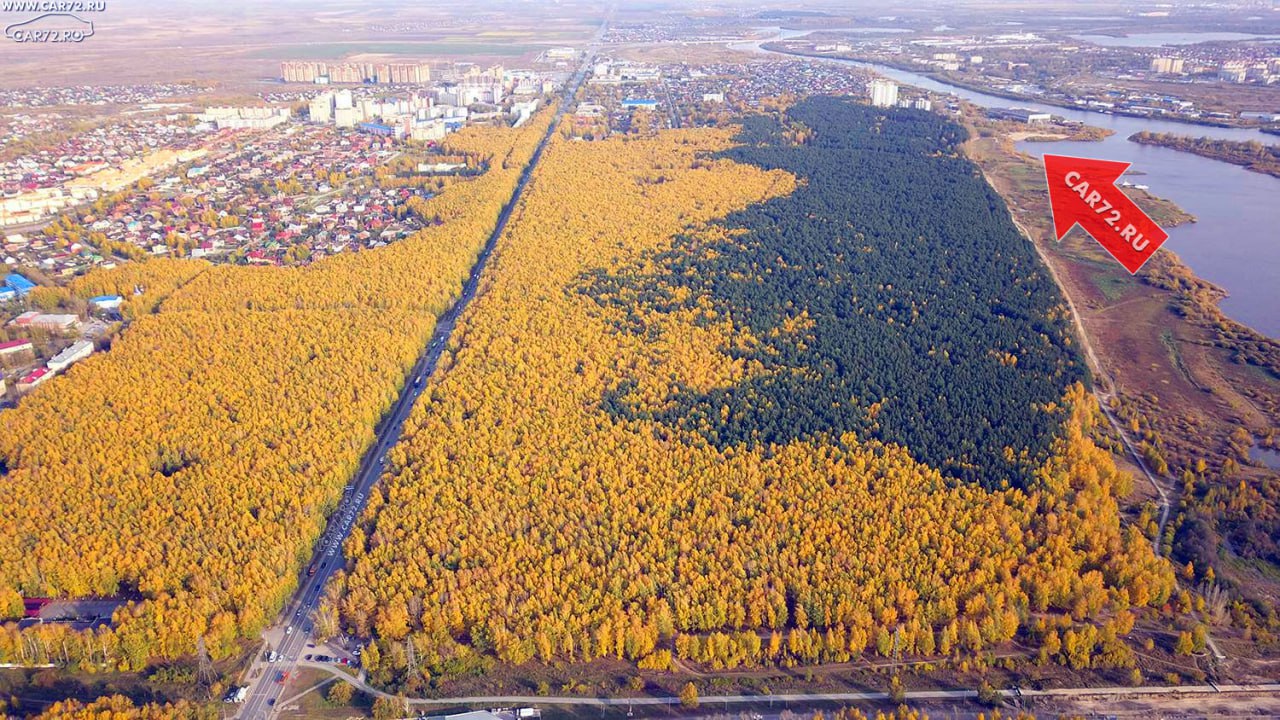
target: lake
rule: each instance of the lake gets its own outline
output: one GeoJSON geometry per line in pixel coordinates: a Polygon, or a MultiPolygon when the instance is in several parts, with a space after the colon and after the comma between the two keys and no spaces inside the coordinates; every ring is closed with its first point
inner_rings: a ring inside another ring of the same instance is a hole
{"type": "Polygon", "coordinates": [[[1256,445],[1250,448],[1249,457],[1253,460],[1260,462],[1270,469],[1280,469],[1280,450],[1259,447],[1256,445]]]}
{"type": "Polygon", "coordinates": [[[1230,32],[1190,32],[1188,33],[1138,33],[1122,36],[1084,34],[1069,36],[1074,39],[1108,47],[1153,47],[1187,45],[1205,42],[1255,40],[1280,40],[1280,36],[1272,36],[1230,32]]]}
{"type": "MultiPolygon", "coordinates": [[[[1018,143],[1019,150],[1038,156],[1045,153],[1086,156],[1133,163],[1133,171],[1145,173],[1133,181],[1150,187],[1152,193],[1170,199],[1198,218],[1199,222],[1170,229],[1170,239],[1163,246],[1177,253],[1195,274],[1223,288],[1228,294],[1220,306],[1226,315],[1273,338],[1280,338],[1280,201],[1280,179],[1225,163],[1170,149],[1128,142],[1127,136],[1142,130],[1235,140],[1254,140],[1271,145],[1280,144],[1280,137],[1249,129],[1221,128],[1154,119],[1130,117],[1007,99],[942,83],[919,74],[878,65],[834,58],[819,58],[824,62],[838,62],[869,68],[896,81],[938,93],[954,95],[984,107],[1025,107],[1112,130],[1116,134],[1099,142],[1018,143]]],[[[807,31],[765,30],[779,33],[774,40],[805,35],[807,31]]],[[[734,49],[764,51],[757,42],[732,44],[734,49]]]]}

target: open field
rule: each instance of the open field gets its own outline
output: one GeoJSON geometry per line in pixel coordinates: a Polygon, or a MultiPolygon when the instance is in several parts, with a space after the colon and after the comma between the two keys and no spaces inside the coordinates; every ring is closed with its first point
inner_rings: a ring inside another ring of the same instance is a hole
{"type": "Polygon", "coordinates": [[[518,43],[478,42],[460,40],[456,41],[410,41],[388,42],[365,41],[346,43],[308,43],[293,45],[269,45],[251,53],[251,57],[282,60],[289,59],[312,60],[338,60],[357,53],[416,57],[488,57],[519,56],[537,52],[542,46],[518,43]]]}
{"type": "Polygon", "coordinates": [[[32,45],[8,42],[0,43],[0,87],[116,84],[195,79],[233,86],[276,76],[281,59],[338,59],[352,53],[381,53],[441,61],[528,57],[556,44],[582,45],[590,37],[601,21],[602,6],[587,2],[519,5],[502,12],[477,10],[473,5],[457,1],[424,5],[383,3],[360,4],[334,0],[282,5],[258,3],[250,14],[240,2],[217,4],[188,1],[153,5],[137,0],[118,0],[93,17],[95,35],[81,43],[32,45]]]}

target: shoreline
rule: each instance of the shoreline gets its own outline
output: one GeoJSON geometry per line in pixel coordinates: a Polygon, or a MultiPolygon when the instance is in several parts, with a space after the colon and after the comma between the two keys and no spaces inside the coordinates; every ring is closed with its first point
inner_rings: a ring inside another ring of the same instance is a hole
{"type": "MultiPolygon", "coordinates": [[[[1230,296],[1228,289],[1195,274],[1194,270],[1172,249],[1165,247],[1152,260],[1156,263],[1151,268],[1161,267],[1170,273],[1186,278],[1193,286],[1180,293],[1164,285],[1155,283],[1149,272],[1142,272],[1134,276],[1134,280],[1144,286],[1169,293],[1178,301],[1198,300],[1197,309],[1209,315],[1205,319],[1215,325],[1252,336],[1252,338],[1280,348],[1280,339],[1273,338],[1252,327],[1225,314],[1220,307],[1220,301],[1230,296]],[[1205,296],[1212,301],[1207,307],[1204,303],[1205,296]]],[[[1134,188],[1121,188],[1136,202],[1151,214],[1153,209],[1161,209],[1174,215],[1171,219],[1158,218],[1162,228],[1170,229],[1198,222],[1198,218],[1184,209],[1175,202],[1146,190],[1138,190],[1134,193],[1134,188]]],[[[1029,162],[1036,162],[1035,158],[1013,147],[1012,152],[1029,162]]],[[[1010,208],[1010,212],[1016,217],[1017,212],[1011,198],[1000,192],[1010,208]]],[[[1000,138],[1014,144],[1015,140],[1005,135],[1000,138]]],[[[1184,316],[1187,322],[1195,324],[1189,314],[1184,316]]],[[[970,158],[976,163],[983,167],[976,158],[970,158]]],[[[1064,293],[1068,290],[1060,284],[1064,293]]]]}
{"type": "MultiPolygon", "coordinates": [[[[1164,247],[1136,277],[1119,271],[1089,236],[1075,231],[1061,242],[1052,242],[1052,230],[1044,227],[1047,209],[1043,185],[1026,173],[1038,160],[1018,150],[1006,134],[971,140],[965,154],[981,168],[1035,246],[1043,251],[1061,290],[1068,298],[1089,337],[1083,341],[1096,349],[1099,368],[1111,381],[1119,401],[1150,419],[1164,434],[1170,473],[1195,464],[1200,458],[1224,462],[1230,453],[1227,437],[1234,428],[1245,428],[1256,437],[1267,437],[1267,428],[1274,426],[1280,393],[1280,341],[1226,315],[1220,304],[1229,294],[1225,288],[1200,277],[1172,250],[1164,247]],[[1192,434],[1183,421],[1192,416],[1204,423],[1192,434]]],[[[1196,220],[1170,200],[1145,192],[1126,192],[1166,229],[1196,220]]]]}
{"type": "MultiPolygon", "coordinates": [[[[1146,133],[1140,132],[1129,135],[1126,139],[1136,144],[1160,147],[1237,166],[1249,171],[1280,179],[1280,155],[1277,155],[1272,165],[1260,165],[1246,157],[1229,155],[1222,152],[1215,152],[1212,147],[1206,147],[1201,143],[1201,139],[1186,135],[1178,135],[1167,133],[1146,133]]],[[[1232,149],[1240,149],[1245,143],[1218,141],[1232,149]]]]}

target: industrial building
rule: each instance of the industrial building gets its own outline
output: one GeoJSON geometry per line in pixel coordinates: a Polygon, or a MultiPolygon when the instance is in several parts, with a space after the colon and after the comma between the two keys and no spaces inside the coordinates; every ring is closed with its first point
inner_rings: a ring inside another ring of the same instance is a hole
{"type": "Polygon", "coordinates": [[[5,278],[4,285],[13,291],[18,297],[24,297],[32,291],[37,285],[22,275],[15,273],[10,273],[5,278]]]}
{"type": "Polygon", "coordinates": [[[82,340],[74,343],[57,354],[47,362],[47,367],[54,372],[60,372],[76,362],[92,355],[94,348],[93,342],[82,340]]]}
{"type": "Polygon", "coordinates": [[[26,393],[33,389],[39,385],[54,377],[55,373],[43,367],[36,369],[20,379],[15,387],[19,393],[26,393]]]}
{"type": "Polygon", "coordinates": [[[79,321],[77,315],[67,314],[47,314],[34,311],[24,312],[10,323],[18,327],[40,329],[58,332],[65,332],[73,329],[77,326],[79,321]]]}
{"type": "Polygon", "coordinates": [[[390,126],[384,124],[372,122],[363,122],[358,124],[357,129],[361,132],[389,137],[395,135],[395,130],[390,126]]]}
{"type": "Polygon", "coordinates": [[[34,345],[30,339],[18,339],[0,343],[0,363],[10,367],[22,365],[34,359],[34,345]]]}
{"type": "Polygon", "coordinates": [[[1053,121],[1051,113],[1040,112],[1024,108],[991,108],[986,111],[989,118],[997,120],[1010,120],[1029,124],[1046,123],[1053,121]]]}
{"type": "Polygon", "coordinates": [[[117,295],[102,295],[89,298],[88,302],[90,306],[103,310],[115,310],[120,308],[124,300],[123,296],[117,295]]]}

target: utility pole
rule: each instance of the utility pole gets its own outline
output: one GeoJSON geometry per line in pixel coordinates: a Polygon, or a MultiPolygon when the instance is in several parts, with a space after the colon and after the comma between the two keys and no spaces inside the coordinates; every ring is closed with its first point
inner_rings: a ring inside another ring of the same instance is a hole
{"type": "Polygon", "coordinates": [[[217,675],[208,652],[203,635],[197,639],[197,670],[196,675],[197,687],[207,696],[217,679],[217,675]]]}
{"type": "Polygon", "coordinates": [[[416,655],[416,650],[411,636],[407,636],[405,641],[406,649],[406,658],[408,678],[419,678],[419,673],[416,655]]]}

